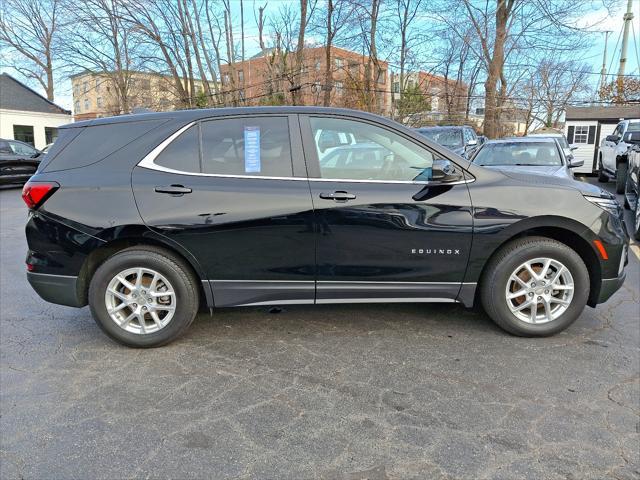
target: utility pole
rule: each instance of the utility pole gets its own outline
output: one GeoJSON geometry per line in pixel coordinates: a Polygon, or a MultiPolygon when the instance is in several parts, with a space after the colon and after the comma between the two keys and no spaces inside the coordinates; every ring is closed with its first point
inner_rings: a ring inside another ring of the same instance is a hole
{"type": "Polygon", "coordinates": [[[627,58],[627,51],[629,35],[629,31],[633,17],[632,6],[633,0],[628,0],[627,11],[623,17],[624,23],[623,37],[622,41],[620,59],[620,64],[618,72],[617,85],[617,91],[619,99],[623,97],[624,79],[624,75],[627,58]]]}
{"type": "Polygon", "coordinates": [[[606,65],[607,61],[607,53],[608,37],[611,31],[605,31],[605,42],[603,56],[603,61],[602,65],[600,81],[599,86],[599,90],[605,86],[607,80],[606,76],[607,76],[607,69],[606,65]]]}

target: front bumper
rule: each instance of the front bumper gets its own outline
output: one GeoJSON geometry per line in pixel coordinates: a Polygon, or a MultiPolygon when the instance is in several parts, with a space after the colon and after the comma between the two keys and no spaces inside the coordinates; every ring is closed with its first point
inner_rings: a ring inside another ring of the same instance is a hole
{"type": "Polygon", "coordinates": [[[42,299],[51,303],[74,307],[83,307],[87,302],[82,301],[78,291],[78,277],[74,276],[47,274],[31,272],[27,272],[27,278],[31,286],[42,299]]]}
{"type": "Polygon", "coordinates": [[[620,289],[626,277],[626,273],[624,271],[619,277],[610,279],[603,279],[601,285],[599,295],[597,301],[598,304],[606,302],[616,291],[620,289]]]}

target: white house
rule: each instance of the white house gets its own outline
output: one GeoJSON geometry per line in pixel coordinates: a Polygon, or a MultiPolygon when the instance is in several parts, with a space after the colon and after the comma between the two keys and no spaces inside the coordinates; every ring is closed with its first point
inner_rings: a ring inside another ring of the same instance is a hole
{"type": "Polygon", "coordinates": [[[565,118],[565,134],[569,143],[574,144],[578,147],[573,153],[576,158],[584,160],[584,166],[573,170],[577,173],[594,173],[597,169],[598,148],[603,138],[612,133],[620,120],[631,118],[638,118],[640,114],[640,104],[633,105],[596,106],[574,107],[567,107],[565,118]]]}
{"type": "Polygon", "coordinates": [[[72,122],[71,112],[55,104],[6,73],[1,73],[0,78],[0,138],[19,140],[30,144],[40,149],[53,142],[57,136],[59,126],[72,122]]]}

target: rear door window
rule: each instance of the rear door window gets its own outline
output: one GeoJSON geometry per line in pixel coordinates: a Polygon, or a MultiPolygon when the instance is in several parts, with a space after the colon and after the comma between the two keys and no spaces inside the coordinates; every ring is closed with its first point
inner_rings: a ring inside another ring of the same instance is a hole
{"type": "Polygon", "coordinates": [[[199,126],[196,124],[185,131],[172,141],[156,158],[154,163],[160,166],[183,172],[194,173],[200,173],[199,130],[199,126]]]}
{"type": "Polygon", "coordinates": [[[259,117],[245,118],[238,118],[209,120],[201,122],[201,140],[202,172],[208,174],[251,176],[275,176],[282,177],[293,176],[288,121],[286,117],[259,117]]]}

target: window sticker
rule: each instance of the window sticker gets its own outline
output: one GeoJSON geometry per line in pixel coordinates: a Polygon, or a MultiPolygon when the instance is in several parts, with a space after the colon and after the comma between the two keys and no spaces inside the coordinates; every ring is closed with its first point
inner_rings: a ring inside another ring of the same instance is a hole
{"type": "Polygon", "coordinates": [[[260,127],[254,126],[246,126],[244,129],[244,151],[245,173],[260,173],[261,169],[260,142],[260,127]]]}

